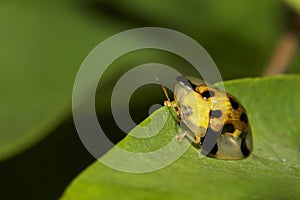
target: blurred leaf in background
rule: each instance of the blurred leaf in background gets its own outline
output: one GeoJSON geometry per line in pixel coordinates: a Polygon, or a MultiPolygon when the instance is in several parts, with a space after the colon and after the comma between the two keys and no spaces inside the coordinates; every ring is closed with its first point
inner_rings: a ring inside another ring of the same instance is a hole
{"type": "Polygon", "coordinates": [[[28,2],[4,1],[0,3],[0,22],[1,26],[0,39],[1,70],[0,75],[1,84],[0,85],[2,93],[1,98],[1,110],[0,117],[1,121],[0,136],[0,159],[6,158],[27,148],[43,137],[56,126],[63,121],[66,117],[70,115],[71,105],[71,97],[73,82],[78,68],[88,52],[99,42],[107,37],[124,29],[123,25],[118,25],[112,20],[104,16],[95,16],[89,13],[87,8],[69,3],[60,3],[51,1],[42,3],[28,2]],[[102,28],[107,26],[108,24],[110,28],[102,28]]]}
{"type": "Polygon", "coordinates": [[[296,0],[284,0],[284,1],[296,10],[297,10],[298,13],[300,13],[300,1],[296,0]]]}
{"type": "Polygon", "coordinates": [[[260,75],[264,67],[267,63],[273,48],[281,32],[285,29],[285,25],[287,18],[284,5],[281,1],[265,0],[259,2],[255,1],[240,2],[235,0],[219,1],[189,1],[187,2],[166,0],[162,2],[157,0],[151,1],[144,1],[130,0],[126,2],[98,0],[92,2],[98,2],[99,8],[103,5],[112,12],[116,12],[120,15],[124,16],[138,22],[143,25],[158,26],[170,28],[180,31],[196,39],[210,54],[216,63],[225,79],[229,79],[247,76],[255,76],[260,75]]]}

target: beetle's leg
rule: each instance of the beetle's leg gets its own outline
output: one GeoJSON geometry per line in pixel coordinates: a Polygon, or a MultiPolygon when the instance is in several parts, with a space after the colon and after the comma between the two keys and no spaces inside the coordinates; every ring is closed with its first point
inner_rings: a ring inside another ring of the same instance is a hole
{"type": "Polygon", "coordinates": [[[171,107],[173,109],[177,116],[180,116],[180,111],[175,102],[165,101],[164,100],[164,105],[168,107],[171,107]]]}
{"type": "Polygon", "coordinates": [[[176,104],[175,102],[171,102],[170,98],[169,97],[166,89],[164,85],[159,81],[158,77],[156,77],[156,79],[160,84],[165,95],[167,99],[168,100],[164,102],[164,105],[169,107],[173,107],[172,108],[176,114],[176,119],[179,124],[181,122],[178,116],[180,116],[180,110],[176,104]]]}
{"type": "Polygon", "coordinates": [[[175,102],[165,101],[164,104],[165,106],[170,107],[173,109],[176,115],[176,119],[179,124],[181,121],[178,116],[180,116],[180,111],[177,106],[175,102]]]}
{"type": "Polygon", "coordinates": [[[190,140],[195,144],[200,144],[200,138],[199,136],[195,136],[195,137],[188,132],[189,131],[184,131],[184,132],[178,135],[177,138],[180,142],[182,141],[184,137],[186,137],[190,140]]]}

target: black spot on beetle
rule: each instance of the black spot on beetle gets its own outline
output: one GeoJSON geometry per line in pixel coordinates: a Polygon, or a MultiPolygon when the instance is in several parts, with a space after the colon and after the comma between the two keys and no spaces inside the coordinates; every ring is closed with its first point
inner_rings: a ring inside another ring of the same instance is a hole
{"type": "Polygon", "coordinates": [[[247,133],[246,132],[242,132],[239,136],[240,137],[242,141],[241,142],[241,151],[245,157],[249,156],[250,152],[250,151],[247,146],[246,143],[246,137],[247,133]]]}
{"type": "Polygon", "coordinates": [[[248,123],[248,118],[246,114],[244,113],[242,113],[240,117],[240,120],[246,123],[248,123]]]}
{"type": "Polygon", "coordinates": [[[222,116],[222,112],[219,110],[210,110],[210,117],[213,118],[220,118],[222,116]]]}
{"type": "MultiPolygon", "coordinates": [[[[208,154],[208,156],[215,156],[218,151],[218,146],[216,142],[215,144],[208,154]]],[[[202,148],[201,151],[203,153],[207,153],[207,148],[204,146],[200,147],[202,148]]],[[[202,137],[201,140],[201,144],[203,144],[203,142],[205,138],[206,137],[202,137]]]]}
{"type": "Polygon", "coordinates": [[[219,137],[220,133],[220,132],[212,130],[210,126],[208,128],[205,136],[201,138],[201,153],[206,154],[209,156],[215,156],[218,151],[217,138],[219,137]]]}
{"type": "Polygon", "coordinates": [[[234,133],[235,129],[234,125],[232,123],[228,123],[224,125],[222,130],[222,134],[230,132],[228,133],[234,133]]]}
{"type": "Polygon", "coordinates": [[[201,95],[205,100],[209,99],[211,97],[215,96],[215,93],[212,91],[207,90],[207,91],[202,92],[201,95]]]}
{"type": "Polygon", "coordinates": [[[233,109],[235,109],[235,110],[239,108],[239,103],[236,102],[233,98],[229,97],[230,102],[233,109]]]}
{"type": "Polygon", "coordinates": [[[218,151],[218,146],[216,143],[215,145],[212,150],[211,150],[209,154],[215,156],[218,151]]]}

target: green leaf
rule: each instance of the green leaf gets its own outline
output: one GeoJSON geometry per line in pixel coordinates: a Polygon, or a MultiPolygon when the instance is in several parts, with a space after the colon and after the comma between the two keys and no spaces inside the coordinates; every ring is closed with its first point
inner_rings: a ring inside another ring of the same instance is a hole
{"type": "MultiPolygon", "coordinates": [[[[87,54],[101,41],[118,32],[138,26],[160,26],[177,30],[191,36],[202,44],[211,54],[225,79],[259,74],[268,57],[274,41],[283,26],[278,18],[281,5],[270,0],[261,1],[259,6],[252,2],[245,4],[245,2],[237,4],[236,0],[226,1],[226,6],[215,2],[201,2],[195,1],[187,4],[179,2],[143,1],[131,0],[125,4],[113,1],[105,3],[121,8],[115,12],[107,12],[106,7],[94,3],[98,0],[86,1],[46,1],[39,3],[32,1],[0,1],[0,64],[0,88],[2,93],[0,103],[0,160],[10,157],[28,148],[44,137],[70,114],[71,94],[74,80],[77,70],[87,54]],[[247,66],[242,70],[234,66],[247,66]]],[[[115,69],[109,72],[102,85],[107,88],[111,86],[111,79],[118,78],[125,66],[132,66],[136,63],[145,63],[145,57],[138,55],[118,61],[115,69]]],[[[172,66],[178,65],[182,69],[186,69],[184,61],[179,62],[172,58],[166,58],[166,63],[172,66]]],[[[156,61],[167,56],[148,54],[149,61],[156,61]]]]}
{"type": "Polygon", "coordinates": [[[298,13],[300,13],[300,1],[296,0],[284,0],[284,1],[296,10],[297,10],[298,13]]]}
{"type": "Polygon", "coordinates": [[[272,53],[275,44],[285,27],[282,17],[284,13],[283,7],[280,1],[269,0],[253,1],[238,1],[234,0],[206,1],[193,0],[188,2],[184,1],[168,0],[163,1],[157,0],[148,1],[130,0],[121,2],[116,0],[92,0],[117,11],[138,24],[142,23],[147,26],[157,26],[170,28],[184,33],[190,36],[203,45],[212,57],[219,68],[224,79],[238,78],[248,76],[257,76],[261,74],[272,53]]]}
{"type": "Polygon", "coordinates": [[[88,13],[85,7],[81,8],[73,2],[66,1],[62,2],[44,1],[41,4],[34,1],[2,1],[0,4],[0,59],[1,64],[0,73],[0,88],[1,92],[0,109],[0,160],[7,158],[18,153],[27,148],[41,139],[63,120],[66,116],[70,115],[71,109],[71,96],[73,84],[77,70],[88,52],[102,40],[111,35],[120,31],[121,26],[119,24],[117,29],[115,22],[100,15],[98,21],[94,15],[88,13]],[[103,31],[102,26],[108,27],[103,31]]]}
{"type": "MultiPolygon", "coordinates": [[[[183,156],[170,165],[160,170],[148,173],[137,174],[121,172],[110,168],[97,161],[79,175],[66,190],[62,199],[133,199],[296,199],[300,194],[299,186],[300,182],[300,163],[299,159],[300,147],[299,143],[300,139],[300,125],[299,121],[300,111],[299,91],[300,75],[285,75],[276,77],[250,78],[225,82],[226,90],[238,98],[247,109],[254,137],[254,151],[247,159],[235,161],[221,160],[205,157],[199,157],[198,151],[194,147],[190,146],[183,156]]],[[[156,128],[160,122],[167,116],[166,122],[161,132],[149,139],[140,139],[130,136],[134,134],[142,134],[148,131],[141,132],[139,127],[136,128],[116,146],[134,152],[148,152],[159,148],[167,144],[176,135],[177,129],[176,122],[167,108],[161,108],[140,124],[143,128],[149,124],[149,131],[156,128]]],[[[116,159],[115,147],[99,160],[116,159]]]]}

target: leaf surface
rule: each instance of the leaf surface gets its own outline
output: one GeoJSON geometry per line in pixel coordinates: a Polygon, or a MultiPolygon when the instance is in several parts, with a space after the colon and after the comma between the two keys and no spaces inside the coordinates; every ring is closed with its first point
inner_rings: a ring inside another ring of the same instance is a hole
{"type": "MultiPolygon", "coordinates": [[[[286,75],[284,76],[257,78],[251,78],[229,81],[225,82],[226,90],[238,98],[247,110],[253,133],[254,147],[252,154],[246,159],[235,161],[221,160],[205,157],[199,157],[198,151],[192,146],[176,161],[163,169],[148,173],[135,174],[123,172],[110,168],[99,162],[95,162],[77,177],[66,190],[62,198],[66,200],[73,199],[145,199],[296,199],[300,194],[300,162],[299,158],[300,148],[299,142],[300,136],[299,132],[300,128],[298,121],[300,114],[299,88],[300,80],[300,75],[286,75]]],[[[153,137],[144,139],[137,138],[130,136],[145,133],[138,127],[131,131],[130,135],[117,144],[117,147],[133,152],[147,152],[157,150],[169,143],[171,139],[175,137],[178,128],[174,119],[167,108],[161,108],[140,124],[142,128],[148,125],[149,131],[158,127],[160,122],[167,119],[161,131],[153,137]]],[[[115,147],[106,154],[99,160],[110,159],[117,159],[115,147]]],[[[132,161],[132,165],[137,164],[132,161]]]]}

